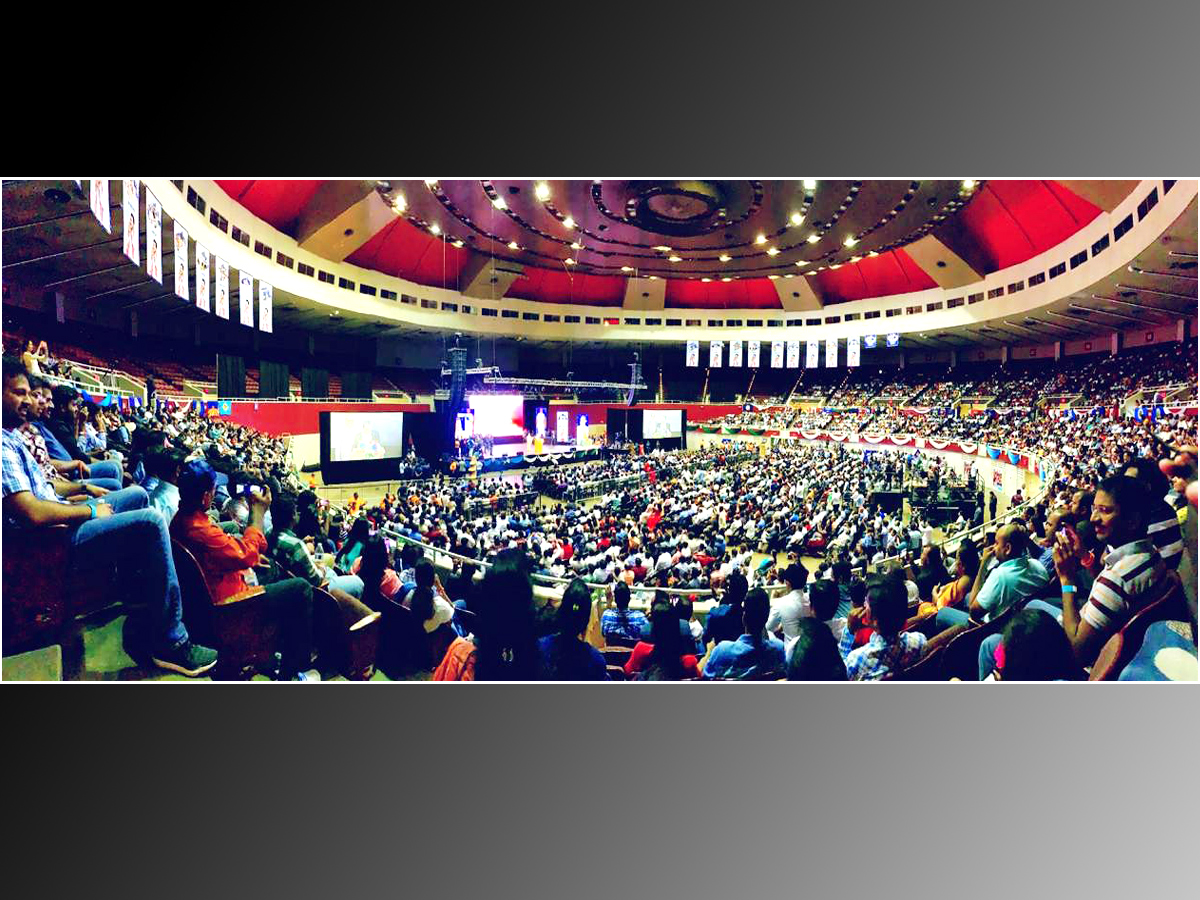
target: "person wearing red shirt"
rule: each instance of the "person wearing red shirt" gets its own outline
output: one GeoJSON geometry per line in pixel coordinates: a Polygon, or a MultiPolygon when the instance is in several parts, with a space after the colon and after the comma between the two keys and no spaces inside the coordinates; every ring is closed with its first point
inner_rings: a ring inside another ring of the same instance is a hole
{"type": "Polygon", "coordinates": [[[656,599],[651,610],[651,642],[640,641],[635,646],[624,668],[627,677],[632,678],[637,676],[644,680],[678,680],[699,678],[698,658],[694,655],[687,653],[679,628],[680,617],[670,602],[664,599],[656,599]]]}
{"type": "Polygon", "coordinates": [[[313,642],[312,587],[302,578],[290,578],[263,583],[254,568],[267,560],[267,540],[263,533],[263,520],[271,502],[270,489],[265,486],[247,495],[250,514],[249,523],[241,537],[224,532],[208,516],[216,490],[216,473],[206,461],[198,460],[183,466],[177,483],[180,501],[179,509],[170,526],[171,537],[187,548],[197,560],[213,598],[219,602],[261,583],[266,593],[265,601],[280,620],[281,660],[279,680],[293,680],[311,667],[313,642]]]}

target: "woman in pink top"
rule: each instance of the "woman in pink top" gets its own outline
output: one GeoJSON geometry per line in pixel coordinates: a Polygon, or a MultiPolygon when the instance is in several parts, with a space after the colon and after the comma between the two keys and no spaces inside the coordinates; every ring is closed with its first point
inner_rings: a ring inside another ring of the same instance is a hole
{"type": "Polygon", "coordinates": [[[359,575],[364,585],[362,602],[375,611],[381,608],[383,598],[394,599],[401,589],[401,583],[398,575],[389,565],[387,548],[382,538],[375,537],[368,540],[360,557],[352,566],[352,572],[359,575]]]}

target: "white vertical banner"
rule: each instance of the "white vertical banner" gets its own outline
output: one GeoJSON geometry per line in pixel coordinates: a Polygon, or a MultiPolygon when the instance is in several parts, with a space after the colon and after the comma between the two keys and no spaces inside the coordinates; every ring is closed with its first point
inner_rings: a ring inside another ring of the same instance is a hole
{"type": "Polygon", "coordinates": [[[111,226],[109,204],[109,179],[91,179],[91,209],[103,228],[110,234],[112,230],[111,226]]]}
{"type": "Polygon", "coordinates": [[[161,231],[161,207],[157,200],[148,189],[146,195],[147,270],[149,276],[161,285],[163,281],[162,264],[161,231]]]}
{"type": "Polygon", "coordinates": [[[723,341],[710,341],[710,360],[709,364],[710,368],[720,368],[722,364],[723,341]]]}
{"type": "Polygon", "coordinates": [[[757,369],[760,365],[760,340],[750,340],[748,344],[748,355],[747,366],[757,369]]]}
{"type": "Polygon", "coordinates": [[[259,281],[259,329],[268,333],[272,333],[273,325],[272,321],[273,287],[266,283],[259,281]]]}
{"type": "Polygon", "coordinates": [[[180,297],[186,300],[190,299],[189,290],[188,234],[176,220],[174,226],[174,258],[175,266],[174,291],[180,297]]]}
{"type": "Polygon", "coordinates": [[[784,342],[781,340],[774,340],[771,345],[771,368],[782,368],[784,365],[784,342]]]}
{"type": "Polygon", "coordinates": [[[741,367],[743,364],[743,341],[739,339],[730,341],[729,364],[730,367],[741,367]]]}
{"type": "Polygon", "coordinates": [[[699,356],[699,347],[698,340],[688,340],[686,347],[686,365],[690,367],[694,367],[698,366],[699,356]]]}
{"type": "Polygon", "coordinates": [[[215,256],[216,263],[215,268],[216,277],[215,286],[215,313],[222,318],[228,320],[229,316],[229,266],[227,262],[215,256]]]}
{"type": "Polygon", "coordinates": [[[136,179],[124,179],[123,184],[122,204],[123,210],[123,250],[126,256],[136,265],[140,265],[140,234],[139,223],[140,201],[140,182],[136,179]]]}
{"type": "Polygon", "coordinates": [[[798,368],[800,364],[800,344],[799,340],[792,340],[787,342],[787,368],[798,368]]]}
{"type": "Polygon", "coordinates": [[[250,274],[239,270],[239,289],[240,323],[246,326],[253,327],[254,323],[254,311],[253,278],[250,274]]]}
{"type": "Polygon", "coordinates": [[[819,342],[815,340],[808,340],[806,343],[806,368],[817,368],[819,365],[819,342]]]}
{"type": "Polygon", "coordinates": [[[836,368],[838,364],[838,340],[835,338],[830,338],[826,340],[826,368],[836,368]]]}
{"type": "Polygon", "coordinates": [[[210,256],[209,251],[197,242],[196,247],[196,296],[195,300],[197,307],[206,312],[210,312],[210,256]]]}
{"type": "Polygon", "coordinates": [[[858,367],[860,364],[860,338],[857,336],[847,338],[847,367],[858,367]]]}

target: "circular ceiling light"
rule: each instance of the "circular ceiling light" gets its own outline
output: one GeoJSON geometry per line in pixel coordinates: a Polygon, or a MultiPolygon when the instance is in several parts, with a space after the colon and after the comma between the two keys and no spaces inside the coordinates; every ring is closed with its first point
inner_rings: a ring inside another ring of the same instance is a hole
{"type": "Polygon", "coordinates": [[[719,257],[720,262],[727,262],[733,258],[728,254],[723,253],[719,257]]]}
{"type": "Polygon", "coordinates": [[[976,181],[972,179],[964,179],[962,182],[962,191],[972,191],[976,185],[976,181]]]}
{"type": "Polygon", "coordinates": [[[407,205],[406,199],[403,194],[396,194],[392,201],[392,206],[395,211],[399,213],[405,212],[407,205]]]}
{"type": "Polygon", "coordinates": [[[622,266],[621,269],[622,272],[632,272],[633,268],[629,266],[622,266]]]}
{"type": "Polygon", "coordinates": [[[425,185],[431,188],[435,187],[438,183],[438,179],[425,179],[425,185]]]}
{"type": "Polygon", "coordinates": [[[548,185],[544,182],[539,182],[535,188],[535,195],[537,199],[544,202],[550,198],[550,190],[548,185]]]}
{"type": "Polygon", "coordinates": [[[815,244],[820,240],[820,236],[818,234],[814,233],[807,238],[807,242],[811,244],[815,244]]]}
{"type": "Polygon", "coordinates": [[[805,216],[798,212],[796,212],[791,215],[790,221],[793,226],[798,226],[803,223],[805,216]]]}
{"type": "Polygon", "coordinates": [[[845,238],[844,245],[848,248],[853,247],[858,243],[858,239],[852,236],[845,238]]]}
{"type": "Polygon", "coordinates": [[[682,258],[675,255],[673,255],[668,258],[670,262],[675,263],[682,261],[682,258]]]}
{"type": "Polygon", "coordinates": [[[809,261],[805,260],[800,260],[795,263],[796,267],[801,267],[809,265],[809,261]]]}
{"type": "Polygon", "coordinates": [[[571,229],[575,228],[575,222],[571,216],[567,216],[563,221],[562,224],[566,227],[571,229]]]}
{"type": "Polygon", "coordinates": [[[574,265],[576,264],[574,259],[568,257],[564,260],[565,264],[570,265],[574,265]]]}
{"type": "Polygon", "coordinates": [[[436,223],[435,223],[430,226],[429,230],[435,235],[439,235],[441,232],[440,226],[436,223]]]}
{"type": "Polygon", "coordinates": [[[756,236],[755,243],[759,245],[766,243],[767,239],[765,235],[761,233],[756,236]]]}
{"type": "Polygon", "coordinates": [[[514,250],[518,250],[519,248],[518,244],[514,241],[512,241],[507,245],[509,249],[514,250]]]}
{"type": "Polygon", "coordinates": [[[774,257],[780,253],[780,252],[776,247],[771,247],[766,251],[767,255],[774,257]]]}
{"type": "Polygon", "coordinates": [[[804,179],[802,183],[805,190],[811,191],[815,189],[817,185],[817,181],[814,179],[804,179]]]}
{"type": "Polygon", "coordinates": [[[499,210],[503,210],[507,209],[507,205],[505,201],[502,197],[497,197],[491,201],[495,208],[499,210]]]}

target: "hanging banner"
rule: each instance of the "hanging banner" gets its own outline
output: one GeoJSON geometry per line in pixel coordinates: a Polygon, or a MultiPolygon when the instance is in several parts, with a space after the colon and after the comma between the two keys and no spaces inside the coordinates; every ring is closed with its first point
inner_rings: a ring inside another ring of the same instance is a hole
{"type": "Polygon", "coordinates": [[[688,340],[686,347],[686,365],[690,367],[694,367],[698,366],[699,356],[699,345],[697,340],[688,340]]]}
{"type": "Polygon", "coordinates": [[[710,357],[709,368],[717,368],[721,367],[722,361],[723,341],[710,341],[710,357]]]}
{"type": "Polygon", "coordinates": [[[259,286],[259,329],[270,334],[273,326],[272,319],[273,287],[260,281],[259,286]]]}
{"type": "Polygon", "coordinates": [[[800,342],[796,340],[787,341],[787,368],[798,368],[800,364],[800,342]]]}
{"type": "Polygon", "coordinates": [[[188,235],[177,220],[174,224],[174,253],[175,269],[174,288],[177,295],[185,300],[189,300],[188,265],[188,235]]]}
{"type": "Polygon", "coordinates": [[[147,189],[146,196],[147,269],[149,276],[159,284],[163,284],[162,265],[161,236],[161,206],[151,192],[147,189]]]}
{"type": "Polygon", "coordinates": [[[216,300],[215,310],[217,315],[222,318],[228,320],[229,316],[229,267],[226,261],[216,257],[216,264],[215,268],[216,274],[215,290],[216,300]]]}
{"type": "Polygon", "coordinates": [[[197,242],[196,247],[196,296],[195,300],[197,307],[206,312],[210,311],[209,277],[210,273],[210,256],[209,251],[197,242]]]}
{"type": "Polygon", "coordinates": [[[894,348],[899,346],[900,340],[900,335],[897,333],[888,333],[886,341],[888,348],[894,348]]]}
{"type": "Polygon", "coordinates": [[[750,340],[748,343],[748,356],[747,365],[752,368],[758,368],[760,365],[760,340],[750,340]]]}
{"type": "Polygon", "coordinates": [[[741,339],[730,341],[729,362],[729,367],[741,367],[743,363],[743,343],[741,339]]]}
{"type": "Polygon", "coordinates": [[[875,349],[877,345],[877,335],[873,334],[870,334],[863,337],[863,344],[866,349],[875,349]]]}
{"type": "Polygon", "coordinates": [[[242,270],[239,274],[239,289],[240,323],[246,326],[253,327],[254,323],[253,306],[254,301],[253,294],[253,277],[242,270]]]}
{"type": "Polygon", "coordinates": [[[771,368],[782,368],[784,363],[784,342],[781,340],[772,341],[771,356],[771,368]]]}
{"type": "Polygon", "coordinates": [[[105,231],[111,234],[111,226],[109,204],[109,183],[107,179],[91,179],[91,209],[105,231]]]}
{"type": "Polygon", "coordinates": [[[815,340],[808,340],[806,343],[806,368],[817,368],[819,365],[819,342],[815,340]]]}
{"type": "Polygon", "coordinates": [[[827,368],[836,368],[838,363],[838,342],[836,338],[830,338],[826,340],[826,351],[825,355],[827,368]]]}
{"type": "Polygon", "coordinates": [[[122,204],[123,208],[123,250],[126,256],[136,265],[140,265],[140,235],[139,222],[140,200],[139,196],[140,182],[136,179],[124,179],[123,184],[122,204]]]}
{"type": "Polygon", "coordinates": [[[847,367],[858,367],[860,364],[860,338],[857,336],[847,338],[847,367]]]}
{"type": "Polygon", "coordinates": [[[569,432],[569,412],[561,410],[556,413],[556,431],[557,443],[566,445],[570,443],[569,432]]]}

